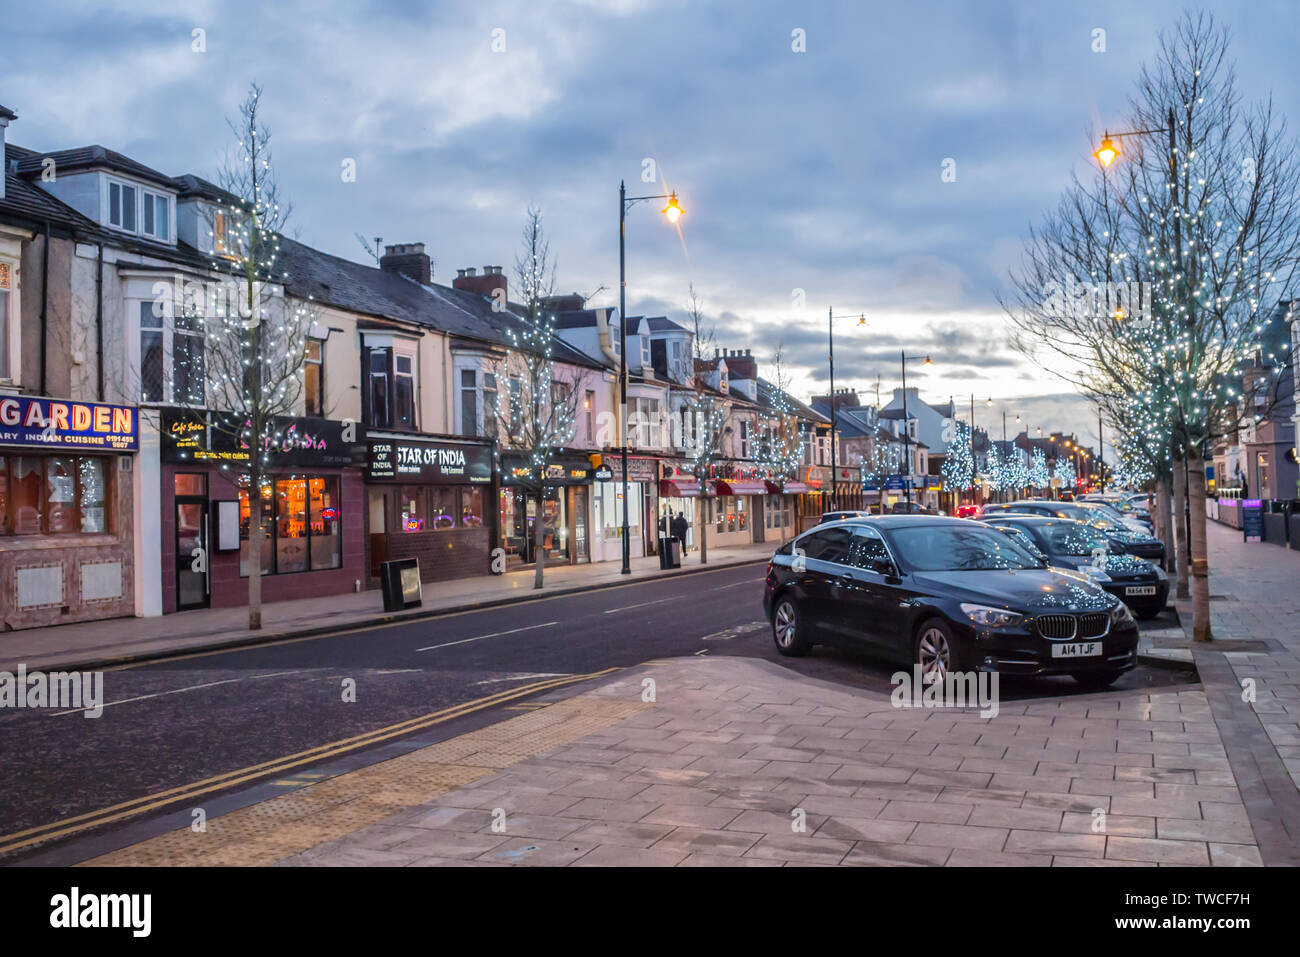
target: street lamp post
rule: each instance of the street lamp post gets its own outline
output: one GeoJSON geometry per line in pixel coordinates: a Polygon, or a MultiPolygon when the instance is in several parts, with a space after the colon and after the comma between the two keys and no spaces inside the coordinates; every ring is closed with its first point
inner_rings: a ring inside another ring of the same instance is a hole
{"type": "Polygon", "coordinates": [[[620,277],[619,288],[620,428],[621,432],[620,445],[622,500],[622,561],[621,574],[630,574],[630,542],[628,500],[629,496],[627,430],[627,387],[628,375],[626,338],[625,224],[627,211],[634,203],[656,199],[667,199],[668,203],[662,212],[674,225],[683,213],[675,193],[635,197],[626,196],[625,182],[621,180],[619,190],[619,261],[620,277]]]}
{"type": "Polygon", "coordinates": [[[907,470],[904,479],[905,500],[907,504],[909,514],[912,501],[911,493],[912,462],[909,445],[910,441],[909,421],[907,407],[906,364],[909,358],[914,361],[923,359],[925,367],[933,364],[930,356],[919,356],[907,357],[904,350],[900,351],[903,404],[903,420],[904,456],[907,470]]]}
{"type": "MultiPolygon", "coordinates": [[[[834,380],[833,323],[835,319],[849,318],[845,315],[835,316],[832,308],[828,308],[828,347],[830,403],[831,420],[830,431],[830,441],[832,456],[831,509],[839,508],[836,499],[837,495],[838,473],[836,430],[836,404],[834,380]]],[[[866,324],[864,312],[858,316],[860,326],[866,324]]]]}

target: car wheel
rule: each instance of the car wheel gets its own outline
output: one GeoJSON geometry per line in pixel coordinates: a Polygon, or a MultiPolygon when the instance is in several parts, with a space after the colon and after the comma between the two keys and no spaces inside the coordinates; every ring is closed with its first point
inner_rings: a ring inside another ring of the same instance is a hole
{"type": "Polygon", "coordinates": [[[772,617],[772,632],[777,649],[782,655],[794,657],[806,655],[812,645],[806,639],[801,616],[793,597],[783,596],[776,602],[772,617]]]}
{"type": "Polygon", "coordinates": [[[1121,677],[1122,672],[1110,670],[1091,672],[1072,674],[1075,681],[1087,688],[1100,690],[1110,686],[1121,677]]]}
{"type": "Polygon", "coordinates": [[[913,662],[921,668],[923,681],[929,681],[931,674],[937,673],[940,680],[946,679],[949,674],[963,670],[965,656],[949,626],[940,619],[932,618],[923,623],[918,631],[914,647],[913,662]]]}

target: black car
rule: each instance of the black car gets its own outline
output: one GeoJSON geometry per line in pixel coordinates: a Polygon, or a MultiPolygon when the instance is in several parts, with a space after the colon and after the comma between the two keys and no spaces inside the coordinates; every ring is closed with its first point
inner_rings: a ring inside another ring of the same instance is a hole
{"type": "Polygon", "coordinates": [[[1045,517],[1008,515],[989,517],[983,520],[1016,536],[1020,543],[1044,556],[1052,566],[1078,571],[1127,604],[1139,619],[1153,619],[1165,608],[1169,589],[1169,579],[1158,566],[1135,555],[1110,553],[1109,541],[1101,530],[1078,521],[1045,517]]]}
{"type": "Polygon", "coordinates": [[[1162,540],[1134,530],[1112,518],[1101,509],[1091,508],[1082,503],[1068,503],[1056,501],[1023,500],[1018,502],[986,505],[981,512],[981,518],[990,518],[996,515],[1015,514],[1025,514],[1072,519],[1085,522],[1098,528],[1106,534],[1112,551],[1136,555],[1153,562],[1165,569],[1165,547],[1162,540]]]}
{"type": "Polygon", "coordinates": [[[837,644],[876,650],[890,658],[919,665],[927,675],[989,670],[1008,675],[1069,675],[1093,687],[1107,686],[1136,664],[1137,626],[1126,605],[1082,576],[1053,568],[995,527],[965,519],[925,516],[877,516],[818,526],[779,548],[769,565],[763,602],[778,650],[785,655],[803,655],[815,644],[837,644]]]}
{"type": "Polygon", "coordinates": [[[871,514],[864,510],[841,510],[823,513],[820,520],[819,524],[842,521],[850,518],[861,517],[871,514]]]}

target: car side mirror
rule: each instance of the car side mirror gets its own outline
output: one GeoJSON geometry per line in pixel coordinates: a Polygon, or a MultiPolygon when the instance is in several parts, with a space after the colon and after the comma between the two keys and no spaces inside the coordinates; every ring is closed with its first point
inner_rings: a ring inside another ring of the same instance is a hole
{"type": "Polygon", "coordinates": [[[885,577],[897,577],[898,572],[892,561],[887,558],[876,558],[871,561],[871,569],[885,577]]]}

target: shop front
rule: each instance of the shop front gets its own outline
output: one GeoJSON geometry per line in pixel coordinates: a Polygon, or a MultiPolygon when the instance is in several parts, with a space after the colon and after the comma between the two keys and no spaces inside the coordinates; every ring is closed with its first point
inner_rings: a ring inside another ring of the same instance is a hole
{"type": "Polygon", "coordinates": [[[524,486],[530,473],[523,456],[517,453],[503,453],[501,457],[501,482],[498,494],[501,543],[510,564],[534,564],[538,542],[533,531],[541,521],[541,547],[547,564],[575,564],[593,561],[593,552],[588,522],[595,488],[608,483],[593,484],[593,467],[589,456],[578,453],[559,453],[547,463],[544,487],[540,508],[536,492],[524,486]]]}
{"type": "Polygon", "coordinates": [[[805,487],[805,491],[800,494],[797,501],[797,532],[805,531],[819,523],[823,513],[833,510],[830,500],[831,469],[823,466],[807,466],[804,471],[801,484],[805,487]]]}
{"type": "MultiPolygon", "coordinates": [[[[628,519],[631,557],[656,554],[658,549],[659,523],[663,517],[664,507],[659,498],[660,460],[653,457],[628,455],[628,492],[629,498],[628,519]]],[[[622,496],[622,466],[620,453],[608,453],[603,456],[603,464],[609,471],[609,480],[596,485],[598,512],[593,513],[593,521],[602,531],[601,539],[605,547],[604,560],[621,560],[622,496]]]]}
{"type": "Polygon", "coordinates": [[[371,432],[367,437],[366,490],[369,537],[368,582],[377,586],[380,565],[387,560],[417,558],[423,581],[444,580],[490,574],[494,533],[492,443],[454,437],[430,437],[371,432]]]}
{"type": "Polygon", "coordinates": [[[764,540],[779,543],[796,534],[800,529],[800,519],[799,510],[801,501],[809,490],[805,482],[790,480],[783,483],[765,481],[767,493],[762,500],[764,523],[764,540]]]}
{"type": "MultiPolygon", "coordinates": [[[[262,539],[260,554],[263,602],[334,595],[359,589],[364,581],[363,488],[360,472],[351,465],[362,450],[355,444],[355,424],[315,418],[287,418],[277,421],[278,440],[268,451],[267,479],[261,489],[262,539]]],[[[249,451],[238,439],[215,425],[213,414],[202,410],[162,409],[160,414],[162,603],[164,613],[208,607],[231,607],[246,604],[250,557],[251,510],[246,469],[249,451]]]]}
{"type": "Polygon", "coordinates": [[[714,480],[714,495],[708,500],[711,510],[710,543],[718,546],[739,545],[765,541],[764,511],[763,500],[767,493],[767,483],[759,479],[728,478],[714,480]]]}
{"type": "Polygon", "coordinates": [[[137,408],[34,397],[0,396],[0,629],[9,630],[135,614],[134,533],[134,461],[140,447],[137,408]]]}

